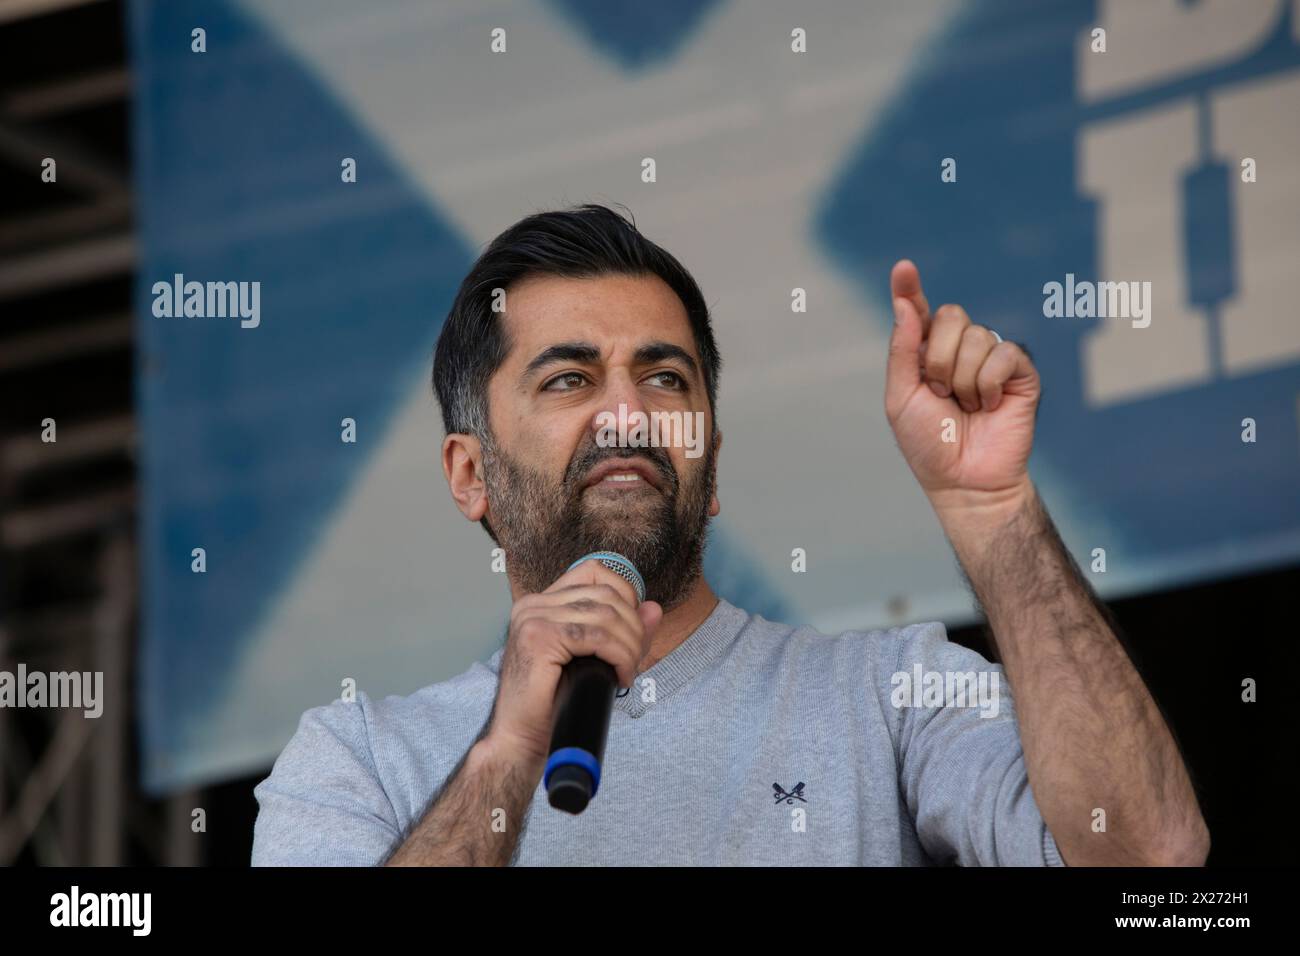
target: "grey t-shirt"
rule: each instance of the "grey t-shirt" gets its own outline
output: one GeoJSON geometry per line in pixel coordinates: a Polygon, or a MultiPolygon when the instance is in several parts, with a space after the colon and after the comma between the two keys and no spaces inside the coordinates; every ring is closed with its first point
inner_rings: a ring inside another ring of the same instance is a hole
{"type": "MultiPolygon", "coordinates": [[[[598,793],[578,817],[551,808],[539,782],[516,857],[517,865],[1065,865],[1031,793],[1009,687],[1000,666],[949,640],[939,622],[829,636],[765,620],[721,600],[706,621],[676,649],[639,676],[633,688],[615,701],[598,793]]],[[[338,701],[308,710],[271,772],[254,790],[258,805],[252,865],[376,865],[384,862],[409,833],[484,726],[493,705],[503,649],[459,675],[406,696],[338,701]]]]}

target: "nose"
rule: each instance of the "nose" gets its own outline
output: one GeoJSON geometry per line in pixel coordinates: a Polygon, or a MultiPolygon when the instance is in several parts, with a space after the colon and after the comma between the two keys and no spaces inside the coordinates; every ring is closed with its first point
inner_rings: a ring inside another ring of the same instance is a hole
{"type": "Polygon", "coordinates": [[[630,435],[635,424],[634,413],[641,412],[648,423],[649,417],[636,384],[626,370],[619,369],[610,373],[593,414],[591,426],[598,439],[604,434],[606,447],[617,441],[621,423],[627,423],[624,427],[630,435]]]}

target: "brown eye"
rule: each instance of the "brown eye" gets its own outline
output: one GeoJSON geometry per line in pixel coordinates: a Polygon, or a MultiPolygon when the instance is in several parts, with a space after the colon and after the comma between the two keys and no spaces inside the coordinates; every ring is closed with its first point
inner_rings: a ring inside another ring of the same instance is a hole
{"type": "Polygon", "coordinates": [[[672,380],[668,387],[678,390],[683,390],[687,387],[685,379],[678,373],[670,371],[662,371],[651,375],[652,379],[667,377],[672,380]]]}
{"type": "Polygon", "coordinates": [[[586,380],[580,373],[572,372],[564,373],[549,381],[543,388],[543,390],[563,391],[572,390],[570,387],[556,388],[556,384],[562,382],[568,382],[576,379],[579,384],[586,380]]]}

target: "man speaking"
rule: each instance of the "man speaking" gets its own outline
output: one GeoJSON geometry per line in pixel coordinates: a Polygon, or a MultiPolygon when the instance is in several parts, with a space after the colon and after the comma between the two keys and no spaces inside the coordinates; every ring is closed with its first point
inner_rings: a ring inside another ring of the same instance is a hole
{"type": "MultiPolygon", "coordinates": [[[[254,865],[1202,865],[1210,840],[1176,742],[1113,631],[1108,615],[1064,548],[1027,474],[1041,383],[1028,355],[950,304],[931,310],[914,264],[901,260],[890,275],[894,314],[884,408],[900,449],[932,505],[991,627],[1001,665],[949,641],[940,622],[834,636],[764,620],[716,596],[701,573],[707,527],[721,507],[714,474],[723,439],[715,418],[720,361],[702,291],[679,262],[610,208],[590,205],[527,217],[491,242],[461,285],[437,344],[433,378],[446,429],[441,461],[454,503],[504,550],[512,603],[505,645],[485,663],[405,697],[338,701],[308,711],[267,779],[258,784],[254,865]],[[543,785],[564,666],[591,654],[614,668],[618,684],[596,796],[579,816],[551,807],[543,785]],[[610,443],[611,415],[702,416],[703,454],[691,455],[683,442],[610,443]],[[626,578],[583,556],[600,550],[625,555],[645,580],[644,602],[626,578]]],[[[819,508],[814,479],[792,507],[819,508]]]]}

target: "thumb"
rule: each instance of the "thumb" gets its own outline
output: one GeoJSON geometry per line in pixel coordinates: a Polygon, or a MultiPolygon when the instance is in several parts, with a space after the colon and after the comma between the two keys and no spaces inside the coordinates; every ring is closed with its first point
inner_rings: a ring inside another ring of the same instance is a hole
{"type": "Polygon", "coordinates": [[[921,319],[914,305],[906,298],[896,297],[892,300],[895,319],[890,340],[886,379],[885,400],[887,415],[900,408],[921,383],[920,360],[920,350],[923,332],[921,319]]]}

